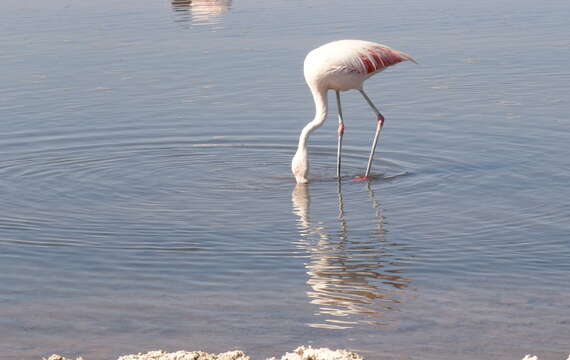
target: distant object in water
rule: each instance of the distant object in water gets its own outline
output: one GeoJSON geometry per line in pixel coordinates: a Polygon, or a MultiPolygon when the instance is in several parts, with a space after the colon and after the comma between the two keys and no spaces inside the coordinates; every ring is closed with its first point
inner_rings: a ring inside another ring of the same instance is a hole
{"type": "Polygon", "coordinates": [[[297,151],[292,161],[292,171],[298,183],[308,183],[309,166],[307,142],[310,134],[324,123],[327,115],[327,90],[335,90],[337,103],[339,124],[338,131],[337,175],[340,180],[342,138],[344,133],[344,127],[340,99],[340,91],[355,89],[359,91],[375,113],[377,117],[377,127],[365,175],[358,179],[369,179],[372,162],[377,142],[385,119],[363,89],[363,83],[366,79],[392,65],[408,60],[417,63],[414,59],[405,53],[377,43],[358,40],[341,40],[328,43],[313,50],[307,55],[304,64],[304,73],[306,81],[311,90],[315,102],[316,112],[314,119],[303,128],[300,137],[297,151]]]}
{"type": "Polygon", "coordinates": [[[172,5],[174,8],[178,7],[181,9],[182,9],[191,5],[193,1],[189,0],[172,0],[172,5]]]}
{"type": "Polygon", "coordinates": [[[216,19],[228,12],[231,7],[232,0],[172,0],[171,5],[173,9],[179,16],[177,20],[183,22],[193,20],[205,25],[210,24],[217,23],[216,19]]]}

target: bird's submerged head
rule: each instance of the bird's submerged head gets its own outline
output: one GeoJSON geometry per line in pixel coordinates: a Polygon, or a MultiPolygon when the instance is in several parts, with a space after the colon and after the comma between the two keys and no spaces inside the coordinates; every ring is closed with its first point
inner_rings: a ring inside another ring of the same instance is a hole
{"type": "Polygon", "coordinates": [[[295,155],[292,160],[292,167],[291,165],[292,172],[295,178],[297,183],[308,183],[308,176],[309,170],[308,155],[306,150],[299,150],[295,155]]]}

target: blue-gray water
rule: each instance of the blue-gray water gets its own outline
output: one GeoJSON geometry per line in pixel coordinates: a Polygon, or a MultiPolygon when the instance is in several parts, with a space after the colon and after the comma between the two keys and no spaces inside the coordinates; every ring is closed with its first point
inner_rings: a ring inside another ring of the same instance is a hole
{"type": "Polygon", "coordinates": [[[166,1],[9,0],[0,4],[0,119],[0,359],[37,359],[55,352],[98,360],[132,352],[154,349],[246,350],[258,358],[282,353],[300,344],[348,348],[374,359],[516,359],[528,351],[559,360],[570,350],[570,243],[569,57],[568,21],[570,8],[567,1],[361,1],[166,1]],[[346,128],[342,186],[335,181],[336,113],[333,97],[328,122],[311,138],[312,184],[297,188],[288,170],[300,130],[313,116],[313,102],[302,75],[302,62],[309,49],[342,37],[378,41],[412,54],[421,64],[402,63],[367,81],[367,90],[387,118],[373,171],[381,176],[369,184],[350,180],[364,171],[375,118],[357,91],[343,94],[346,128]]]}

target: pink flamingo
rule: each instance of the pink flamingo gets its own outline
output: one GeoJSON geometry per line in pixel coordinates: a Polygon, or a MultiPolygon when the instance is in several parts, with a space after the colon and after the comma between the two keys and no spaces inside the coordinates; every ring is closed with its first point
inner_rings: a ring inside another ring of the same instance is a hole
{"type": "Polygon", "coordinates": [[[358,40],[340,40],[325,44],[309,52],[304,63],[304,76],[313,96],[316,112],[314,119],[305,126],[300,134],[298,148],[292,160],[292,171],[298,183],[307,183],[309,170],[308,150],[307,142],[310,134],[324,123],[327,113],[327,90],[335,90],[337,103],[339,124],[338,131],[337,175],[340,180],[342,138],[344,133],[344,127],[340,99],[340,92],[355,89],[359,91],[375,113],[377,117],[377,125],[365,175],[356,179],[365,180],[369,179],[374,154],[380,133],[384,123],[384,118],[377,108],[363,90],[363,83],[366,79],[390,66],[406,60],[417,63],[411,56],[383,45],[371,42],[358,40]]]}

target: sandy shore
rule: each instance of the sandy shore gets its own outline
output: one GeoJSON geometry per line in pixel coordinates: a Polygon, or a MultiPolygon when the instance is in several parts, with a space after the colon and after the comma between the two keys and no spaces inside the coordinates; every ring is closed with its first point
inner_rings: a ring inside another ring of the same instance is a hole
{"type": "MultiPolygon", "coordinates": [[[[116,360],[251,360],[250,356],[239,350],[232,351],[216,354],[212,354],[200,351],[179,351],[170,353],[159,350],[145,353],[133,354],[121,356],[116,360]]],[[[266,360],[364,360],[361,356],[355,353],[344,350],[331,350],[327,348],[314,349],[310,347],[301,346],[292,352],[289,352],[279,358],[272,357],[266,360]]],[[[59,355],[51,355],[47,360],[72,360],[59,355]]],[[[75,360],[86,360],[88,359],[78,358],[75,360]]]]}
{"type": "MultiPolygon", "coordinates": [[[[216,354],[212,354],[200,351],[179,351],[169,353],[161,350],[143,353],[120,356],[117,360],[251,360],[250,356],[239,350],[232,351],[216,354]]],[[[314,349],[310,347],[301,346],[292,352],[289,352],[279,358],[272,357],[266,360],[365,360],[361,355],[345,350],[332,350],[325,348],[314,349]]],[[[73,360],[57,355],[51,355],[47,360],[73,360]]],[[[538,360],[537,356],[527,355],[521,360],[538,360]]],[[[75,360],[87,360],[80,357],[75,360]]],[[[570,356],[565,360],[570,360],[570,356]]]]}

